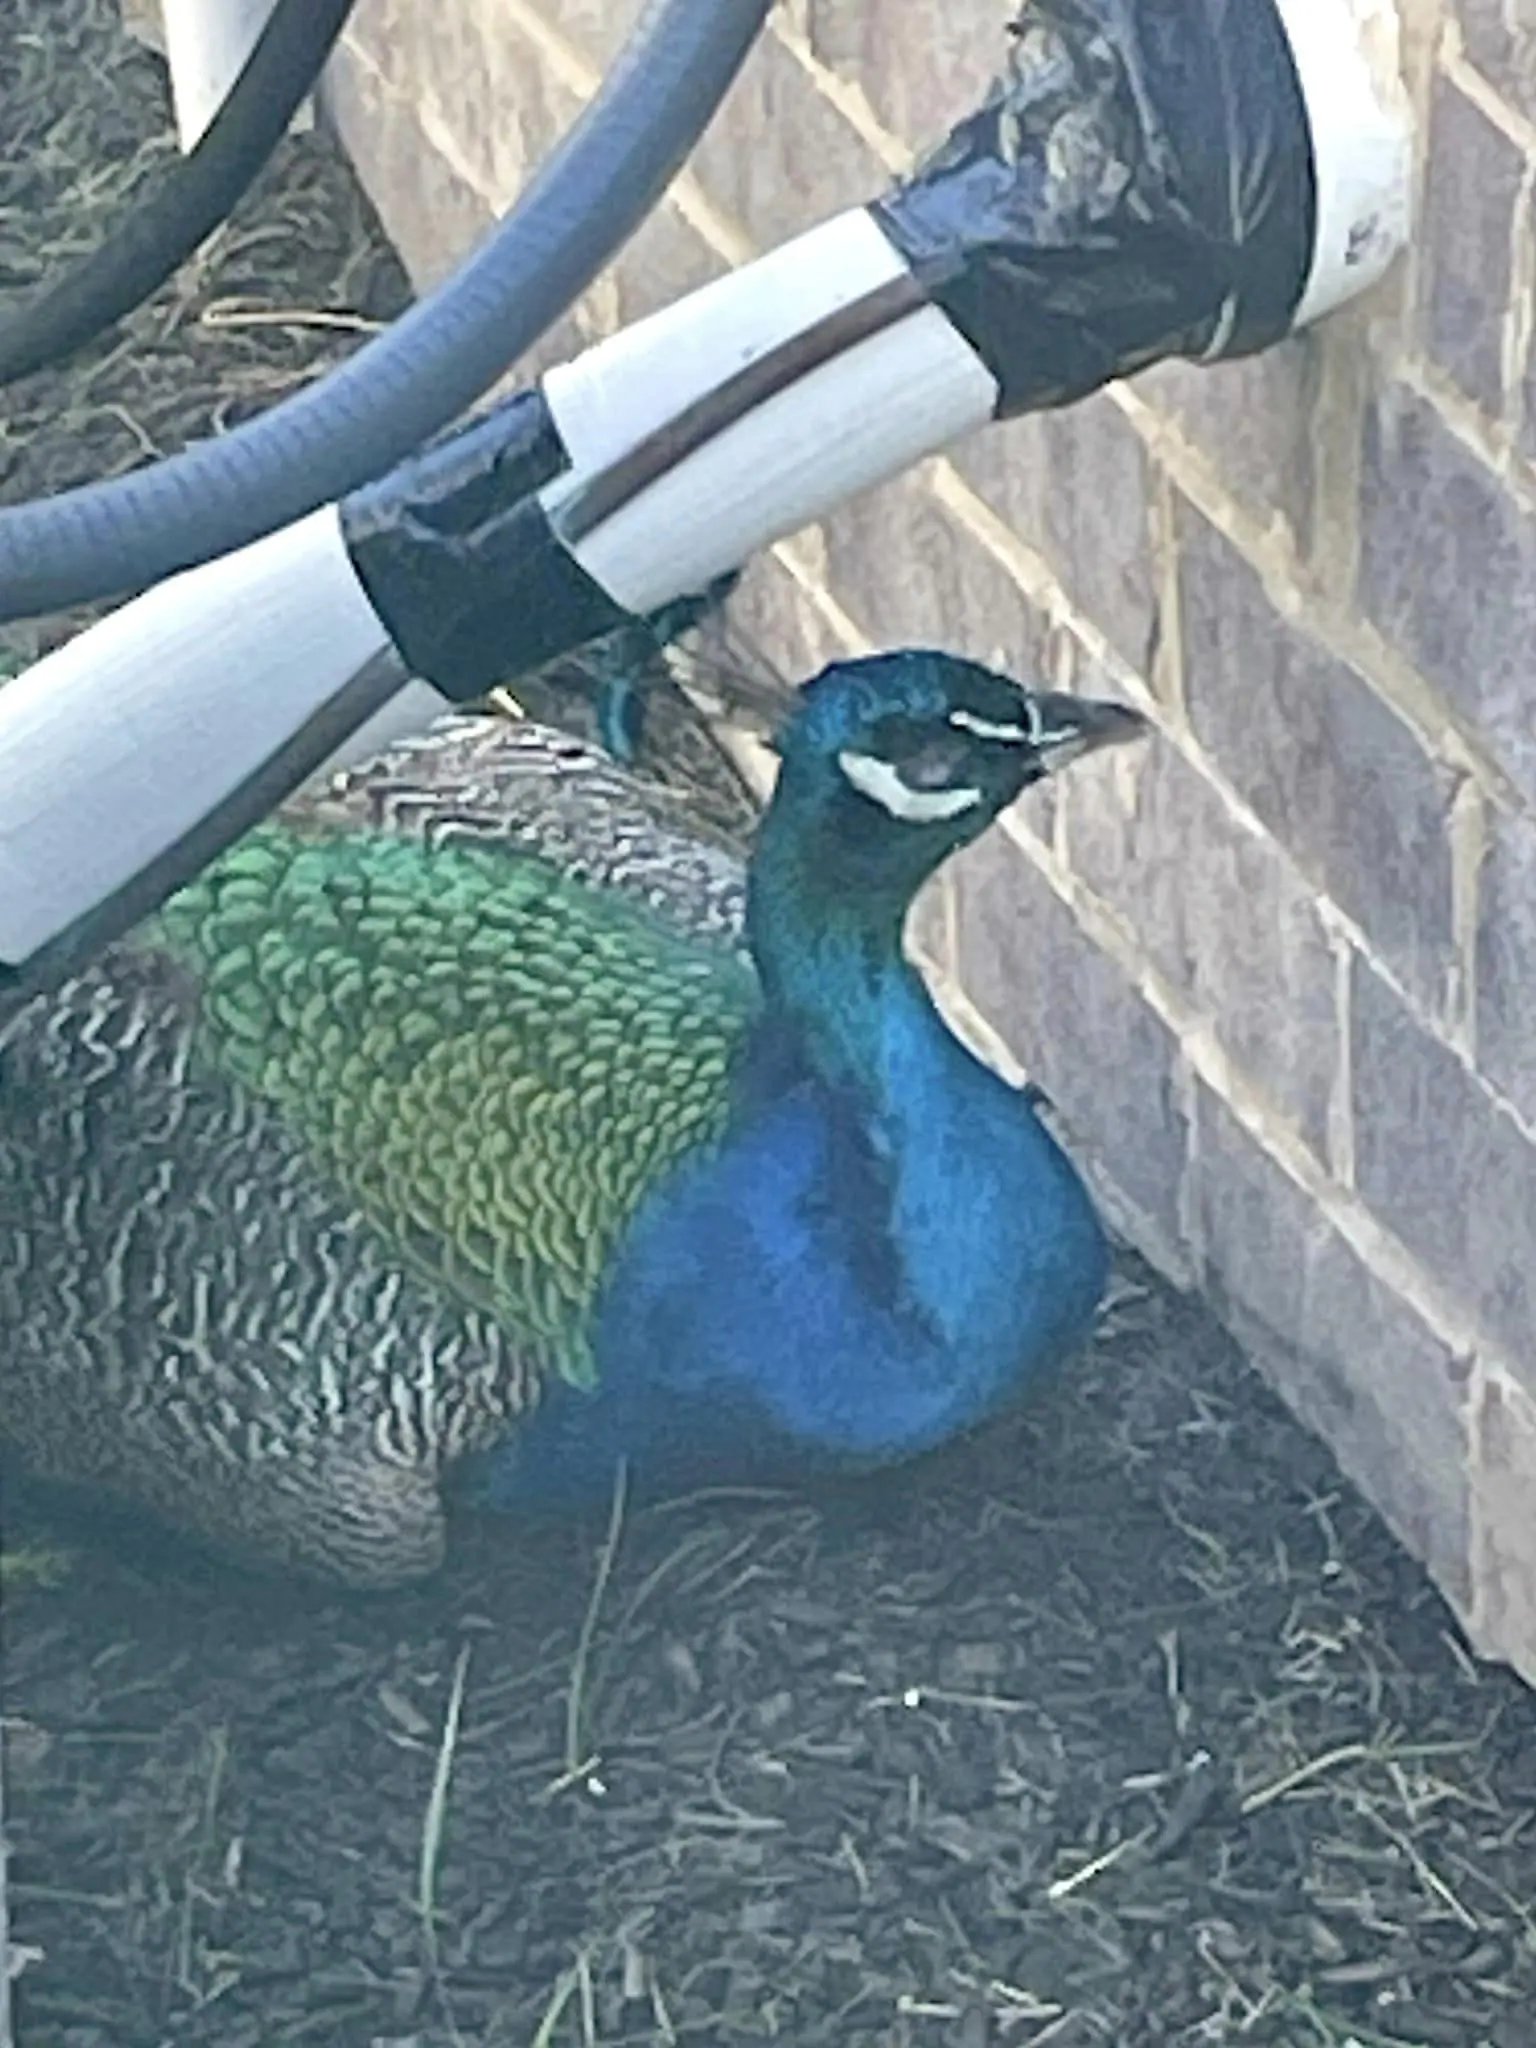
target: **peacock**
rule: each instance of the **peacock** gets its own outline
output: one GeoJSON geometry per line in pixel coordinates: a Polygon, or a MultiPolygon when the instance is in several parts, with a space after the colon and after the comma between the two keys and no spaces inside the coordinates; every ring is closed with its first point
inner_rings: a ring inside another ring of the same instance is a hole
{"type": "Polygon", "coordinates": [[[778,775],[746,865],[667,791],[573,736],[537,724],[469,711],[297,795],[104,956],[20,1012],[0,1040],[0,1431],[40,1474],[131,1503],[228,1554],[363,1589],[404,1585],[441,1565],[453,1490],[490,1509],[562,1512],[607,1499],[617,1460],[645,1491],[873,1469],[917,1456],[994,1416],[1085,1338],[1107,1279],[1107,1242],[1085,1185],[1033,1106],[952,1036],[903,950],[904,919],[921,883],[1029,786],[1083,754],[1145,729],[1128,706],[1039,691],[944,652],[911,649],[834,664],[803,687],[775,737],[778,775]]]}

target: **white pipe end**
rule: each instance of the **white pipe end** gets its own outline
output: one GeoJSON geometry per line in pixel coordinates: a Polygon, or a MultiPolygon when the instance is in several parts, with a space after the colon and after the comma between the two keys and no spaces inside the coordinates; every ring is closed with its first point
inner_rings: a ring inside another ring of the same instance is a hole
{"type": "MultiPolygon", "coordinates": [[[[0,689],[0,962],[17,966],[95,909],[193,830],[312,719],[390,640],[352,566],[333,505],[245,548],[161,583],[53,651],[0,689]]],[[[422,686],[369,734],[427,724],[446,703],[422,686]]]]}
{"type": "MultiPolygon", "coordinates": [[[[243,69],[276,4],[276,0],[161,0],[161,28],[169,71],[180,146],[184,155],[191,152],[215,117],[243,69]]],[[[313,124],[308,100],[296,113],[293,128],[300,133],[313,124]]]]}
{"type": "Polygon", "coordinates": [[[1414,121],[1401,72],[1399,20],[1395,0],[1275,0],[1290,44],[1311,129],[1317,188],[1317,214],[1312,265],[1292,326],[1303,327],[1373,286],[1410,239],[1414,121]]]}

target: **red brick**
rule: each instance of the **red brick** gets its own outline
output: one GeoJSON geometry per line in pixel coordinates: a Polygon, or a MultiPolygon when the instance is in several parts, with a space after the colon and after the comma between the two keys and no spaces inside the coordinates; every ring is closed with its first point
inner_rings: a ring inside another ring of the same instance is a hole
{"type": "Polygon", "coordinates": [[[805,71],[770,33],[764,36],[691,159],[691,168],[714,201],[744,225],[761,248],[772,247],[836,213],[879,195],[891,184],[889,173],[855,130],[819,92],[805,71]]]}
{"type": "Polygon", "coordinates": [[[1536,1146],[1485,1092],[1453,1052],[1419,1023],[1381,977],[1357,959],[1352,990],[1352,1069],[1355,1106],[1356,1181],[1361,1195],[1437,1280],[1445,1294],[1476,1319],[1536,1382],[1536,1146]]]}
{"type": "Polygon", "coordinates": [[[808,0],[809,39],[818,58],[860,84],[884,125],[921,151],[938,143],[954,124],[977,105],[1006,60],[1005,11],[984,0],[905,0],[898,10],[871,6],[867,0],[808,0]]]}
{"type": "Polygon", "coordinates": [[[1303,540],[1309,531],[1313,468],[1311,417],[1317,387],[1319,347],[1315,334],[1307,333],[1293,337],[1259,356],[1205,366],[1176,360],[1155,367],[1133,381],[1136,391],[1175,416],[1180,426],[1218,465],[1224,482],[1255,511],[1279,511],[1303,540]]]}
{"type": "Polygon", "coordinates": [[[1434,764],[1408,728],[1351,666],[1331,655],[1272,607],[1256,574],[1234,547],[1186,503],[1178,512],[1184,691],[1192,726],[1221,769],[1304,871],[1363,929],[1378,952],[1431,1009],[1443,1005],[1453,953],[1450,814],[1454,780],[1434,764]]]}
{"type": "Polygon", "coordinates": [[[1326,1152],[1329,1106],[1339,1067],[1337,965],[1311,895],[1276,843],[1237,822],[1210,783],[1166,740],[1156,735],[1123,760],[1084,764],[1064,780],[1060,799],[1066,809],[1068,853],[1073,867],[1126,918],[1153,963],[1214,1025],[1223,1045],[1321,1156],[1326,1152]]]}
{"type": "Polygon", "coordinates": [[[1525,165],[1520,150],[1447,79],[1436,80],[1429,124],[1430,155],[1420,224],[1419,319],[1429,353],[1482,409],[1496,413],[1502,402],[1502,330],[1511,288],[1511,237],[1525,165]]]}
{"type": "Polygon", "coordinates": [[[1368,616],[1446,696],[1525,791],[1536,797],[1536,689],[1532,685],[1531,646],[1536,630],[1536,517],[1515,500],[1494,471],[1454,435],[1429,402],[1401,386],[1389,385],[1375,395],[1366,417],[1362,494],[1361,601],[1368,616]]]}
{"type": "Polygon", "coordinates": [[[1075,1142],[1150,1228],[1142,1246],[1177,1269],[1183,1258],[1181,1192],[1190,1134],[1181,1056],[1177,1041],[1116,965],[1091,942],[1024,852],[1001,832],[994,831],[955,861],[957,970],[967,992],[1016,1057],[1058,1105],[1075,1142]]]}
{"type": "Polygon", "coordinates": [[[953,462],[985,501],[1052,562],[1074,604],[1095,621],[1129,665],[1143,671],[1149,662],[1156,620],[1150,525],[1150,473],[1142,445],[1108,396],[1098,395],[1060,412],[1039,414],[986,429],[953,451],[953,462]]]}
{"type": "Polygon", "coordinates": [[[1468,1494],[1464,1463],[1466,1369],[1408,1306],[1376,1279],[1298,1187],[1203,1085],[1197,1099],[1197,1139],[1191,1177],[1191,1214],[1203,1252],[1203,1280],[1224,1322],[1259,1362],[1292,1408],[1327,1440],[1341,1464],[1455,1603],[1464,1605],[1470,1592],[1468,1494]]]}

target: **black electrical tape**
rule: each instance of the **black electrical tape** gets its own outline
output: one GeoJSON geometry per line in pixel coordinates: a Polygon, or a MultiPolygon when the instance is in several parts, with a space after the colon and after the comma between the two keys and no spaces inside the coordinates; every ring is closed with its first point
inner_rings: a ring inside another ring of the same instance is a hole
{"type": "Polygon", "coordinates": [[[529,392],[341,502],[343,531],[370,598],[413,670],[453,697],[469,697],[615,629],[630,618],[581,567],[572,551],[586,534],[737,419],[829,359],[930,301],[941,308],[998,380],[1002,415],[1068,402],[1167,354],[1234,355],[1263,347],[1288,331],[1310,268],[1316,215],[1309,125],[1288,42],[1270,0],[1034,0],[1015,35],[1009,74],[912,179],[870,209],[912,271],[836,312],[705,393],[570,498],[549,522],[534,494],[569,463],[541,397],[529,392]]]}
{"type": "Polygon", "coordinates": [[[340,503],[342,532],[369,599],[414,672],[460,700],[535,668],[632,619],[583,569],[573,553],[580,540],[715,436],[822,364],[929,303],[920,282],[906,272],[757,357],[642,440],[565,501],[551,523],[533,494],[570,464],[541,393],[525,392],[340,503]]]}
{"type": "Polygon", "coordinates": [[[353,565],[375,610],[412,672],[460,702],[630,621],[631,615],[603,591],[554,533],[535,494],[570,462],[541,391],[524,391],[340,502],[341,528],[353,565]]]}
{"type": "Polygon", "coordinates": [[[1305,101],[1275,0],[1032,0],[1016,24],[1009,69],[979,112],[962,122],[911,177],[870,211],[1000,384],[999,417],[1067,403],[1166,356],[1229,357],[1258,351],[1288,333],[1312,263],[1316,221],[1315,167],[1305,101]]]}

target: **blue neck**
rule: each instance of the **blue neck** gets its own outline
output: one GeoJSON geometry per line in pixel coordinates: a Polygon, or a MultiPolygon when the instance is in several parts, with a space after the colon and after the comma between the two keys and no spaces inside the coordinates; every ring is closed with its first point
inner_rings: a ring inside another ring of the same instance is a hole
{"type": "Polygon", "coordinates": [[[557,1399],[517,1453],[505,1496],[557,1503],[606,1487],[615,1455],[628,1454],[638,1475],[673,1484],[779,1478],[817,1467],[877,1464],[912,1455],[982,1421],[1085,1334],[1105,1282],[1105,1240],[1081,1182],[1026,1102],[951,1036],[902,950],[902,928],[914,883],[840,871],[834,849],[769,814],[751,872],[747,923],[766,1003],[729,1133],[719,1151],[692,1162],[656,1189],[614,1261],[595,1330],[600,1392],[557,1399]]]}
{"type": "Polygon", "coordinates": [[[821,860],[815,836],[803,835],[771,815],[764,826],[747,893],[747,933],[769,1016],[802,1045],[809,1070],[829,1088],[850,1088],[876,1118],[901,1105],[900,1088],[911,1079],[910,1059],[919,1043],[941,1061],[957,1047],[935,1012],[919,976],[905,958],[902,939],[911,896],[905,886],[850,888],[838,871],[835,847],[821,860]]]}
{"type": "MultiPolygon", "coordinates": [[[[1065,1265],[1103,1282],[1094,1248],[1103,1245],[1100,1229],[1080,1180],[1025,1098],[976,1058],[949,1030],[902,947],[906,915],[921,876],[897,875],[884,890],[866,869],[849,888],[833,849],[817,847],[815,835],[791,828],[774,833],[771,818],[754,865],[748,900],[748,928],[770,1015],[790,1027],[805,1049],[808,1067],[822,1087],[850,1098],[891,1182],[890,1233],[908,1299],[923,1323],[955,1348],[965,1371],[984,1379],[993,1362],[1012,1359],[1022,1334],[1056,1320],[1049,1300],[1025,1309],[1017,1276],[1053,1269],[1053,1234],[1060,1230],[1072,1242],[1065,1265]]],[[[1070,1272],[1061,1287],[1060,1306],[1074,1309],[1070,1272]]]]}

